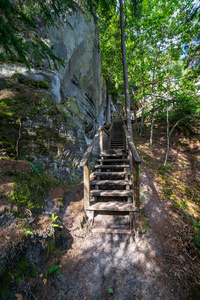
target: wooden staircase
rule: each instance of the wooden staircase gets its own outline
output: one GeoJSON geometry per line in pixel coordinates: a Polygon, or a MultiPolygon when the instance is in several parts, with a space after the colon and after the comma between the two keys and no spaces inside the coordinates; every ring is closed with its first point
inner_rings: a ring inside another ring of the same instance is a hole
{"type": "MultiPolygon", "coordinates": [[[[86,167],[84,174],[84,186],[86,195],[85,200],[85,209],[87,216],[91,219],[93,224],[92,229],[94,232],[109,233],[130,233],[133,225],[133,214],[139,211],[139,208],[134,205],[133,197],[135,193],[133,189],[133,180],[131,179],[131,175],[127,149],[126,146],[126,138],[121,119],[119,117],[115,117],[112,128],[109,134],[108,145],[107,150],[101,149],[101,153],[96,162],[95,171],[92,175],[93,179],[87,183],[89,172],[86,167]],[[88,193],[88,188],[89,190],[89,196],[88,193]]],[[[103,141],[100,141],[100,145],[103,146],[103,141]]],[[[100,134],[100,138],[103,138],[103,134],[100,134]]]]}

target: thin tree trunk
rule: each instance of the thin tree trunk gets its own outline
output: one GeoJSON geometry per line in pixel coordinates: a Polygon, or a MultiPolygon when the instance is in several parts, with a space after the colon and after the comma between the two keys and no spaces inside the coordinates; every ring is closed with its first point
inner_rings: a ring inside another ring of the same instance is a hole
{"type": "Polygon", "coordinates": [[[142,115],[140,125],[140,133],[139,135],[141,138],[143,129],[144,123],[144,110],[145,110],[143,105],[142,110],[142,115]]]}
{"type": "Polygon", "coordinates": [[[136,106],[135,98],[134,97],[134,93],[133,96],[133,100],[134,112],[134,116],[136,128],[139,133],[139,128],[137,120],[136,106]]]}
{"type": "Polygon", "coordinates": [[[110,109],[111,103],[111,97],[108,93],[107,103],[106,118],[106,125],[112,124],[111,123],[111,113],[110,109]]]}
{"type": "Polygon", "coordinates": [[[153,143],[153,127],[154,123],[155,109],[155,98],[154,100],[155,94],[154,90],[155,84],[155,78],[156,66],[158,55],[158,53],[157,53],[155,62],[153,72],[152,85],[152,89],[153,103],[153,107],[152,118],[151,125],[150,140],[150,147],[152,147],[153,143]]]}
{"type": "Polygon", "coordinates": [[[169,112],[168,103],[168,99],[167,102],[167,147],[165,159],[164,166],[166,166],[169,152],[169,112]]]}
{"type": "Polygon", "coordinates": [[[150,144],[149,144],[151,148],[153,144],[153,133],[154,123],[155,109],[155,99],[153,102],[153,107],[152,118],[151,125],[150,140],[150,144]]]}
{"type": "Polygon", "coordinates": [[[146,100],[145,102],[145,91],[144,76],[144,63],[143,48],[142,50],[142,56],[143,60],[142,65],[142,79],[143,95],[143,100],[142,111],[142,115],[140,125],[140,137],[142,134],[144,123],[144,118],[145,104],[146,100]]]}
{"type": "Polygon", "coordinates": [[[16,160],[18,160],[19,156],[19,141],[21,137],[21,124],[22,126],[21,121],[19,118],[19,133],[16,145],[16,160]]]}
{"type": "Polygon", "coordinates": [[[132,127],[131,122],[130,103],[130,98],[128,80],[127,64],[126,55],[125,43],[124,24],[124,17],[123,8],[123,4],[122,0],[119,0],[120,6],[120,18],[121,36],[121,41],[122,57],[123,69],[124,81],[125,97],[126,109],[127,127],[131,138],[133,138],[132,127]]]}
{"type": "MultiPolygon", "coordinates": [[[[167,86],[168,93],[167,102],[167,146],[165,159],[164,166],[166,166],[169,152],[169,137],[170,139],[169,130],[169,108],[168,104],[170,103],[168,103],[170,96],[170,72],[169,70],[169,74],[167,86]]],[[[170,66],[170,71],[171,69],[171,64],[170,66]]]]}
{"type": "MultiPolygon", "coordinates": [[[[170,145],[169,140],[170,136],[169,129],[169,107],[168,103],[169,105],[170,93],[170,79],[172,64],[172,58],[170,55],[170,65],[168,77],[167,90],[168,91],[167,96],[168,96],[167,99],[167,146],[165,159],[164,166],[166,166],[169,152],[170,145]]],[[[172,48],[172,43],[171,46],[172,48]]],[[[171,53],[170,54],[171,56],[171,53]]]]}
{"type": "Polygon", "coordinates": [[[110,109],[111,101],[110,97],[111,97],[108,92],[108,80],[106,80],[106,125],[109,125],[111,122],[111,113],[110,109]]]}

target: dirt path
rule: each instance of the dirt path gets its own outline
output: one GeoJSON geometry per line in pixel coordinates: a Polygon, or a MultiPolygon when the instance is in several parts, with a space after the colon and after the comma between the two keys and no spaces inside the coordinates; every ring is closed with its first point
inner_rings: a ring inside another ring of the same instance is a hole
{"type": "Polygon", "coordinates": [[[147,232],[135,236],[111,234],[92,234],[87,223],[82,222],[84,218],[82,192],[82,184],[71,190],[65,195],[66,204],[62,211],[62,219],[64,227],[70,233],[72,240],[72,245],[70,250],[63,254],[60,263],[62,267],[61,275],[49,278],[45,286],[44,299],[60,299],[64,300],[77,299],[117,299],[121,300],[134,299],[163,299],[190,299],[187,293],[187,289],[184,290],[179,281],[185,279],[184,274],[179,272],[180,265],[173,262],[173,257],[179,254],[177,248],[177,238],[173,226],[169,221],[168,215],[164,205],[159,198],[159,191],[153,179],[153,175],[144,163],[142,166],[143,170],[141,181],[141,187],[144,210],[144,216],[142,215],[140,223],[141,231],[147,232]]]}

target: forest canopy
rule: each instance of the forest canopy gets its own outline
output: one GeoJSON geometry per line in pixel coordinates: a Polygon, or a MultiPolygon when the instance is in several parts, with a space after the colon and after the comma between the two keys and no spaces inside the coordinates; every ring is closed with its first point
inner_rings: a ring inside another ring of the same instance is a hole
{"type": "MultiPolygon", "coordinates": [[[[155,117],[166,120],[168,129],[168,138],[170,136],[169,127],[169,122],[174,126],[179,126],[183,123],[192,123],[196,117],[200,115],[200,42],[200,5],[198,1],[174,1],[154,0],[150,1],[146,0],[125,0],[124,5],[125,35],[126,43],[128,74],[132,108],[134,112],[139,118],[139,123],[135,117],[137,127],[141,136],[144,125],[144,121],[146,117],[151,118],[152,127],[150,141],[152,146],[153,125],[155,117]]],[[[123,74],[121,52],[119,18],[119,9],[117,5],[110,4],[109,16],[103,15],[99,9],[99,24],[100,38],[103,60],[103,71],[109,92],[119,101],[124,102],[123,89],[123,74]]]]}

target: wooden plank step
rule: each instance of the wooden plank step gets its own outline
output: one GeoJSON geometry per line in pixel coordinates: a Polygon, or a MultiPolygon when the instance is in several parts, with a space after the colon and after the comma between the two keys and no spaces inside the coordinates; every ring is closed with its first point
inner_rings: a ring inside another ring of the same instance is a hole
{"type": "Polygon", "coordinates": [[[100,155],[103,157],[120,157],[124,155],[126,155],[126,153],[111,153],[109,154],[108,153],[100,155]]]}
{"type": "Polygon", "coordinates": [[[127,180],[94,180],[90,182],[92,186],[93,185],[104,185],[108,184],[119,185],[132,185],[133,183],[131,181],[127,180]]]}
{"type": "Polygon", "coordinates": [[[94,172],[93,174],[97,176],[106,175],[112,175],[110,176],[114,175],[116,176],[117,175],[130,175],[130,172],[124,171],[122,172],[94,172]]]}
{"type": "Polygon", "coordinates": [[[103,169],[108,168],[129,168],[129,165],[128,164],[118,165],[112,164],[114,165],[96,165],[95,168],[98,169],[102,169],[105,168],[103,169]]]}
{"type": "Polygon", "coordinates": [[[133,195],[133,191],[131,190],[91,190],[90,193],[92,196],[100,196],[107,197],[105,196],[120,197],[131,196],[133,195]]]}
{"type": "Polygon", "coordinates": [[[125,202],[113,201],[109,201],[107,202],[96,202],[96,203],[89,206],[86,210],[93,211],[111,211],[128,212],[139,212],[139,208],[135,207],[134,207],[132,203],[125,202]]]}
{"type": "Polygon", "coordinates": [[[123,139],[115,139],[111,140],[111,143],[119,143],[123,142],[123,139]]]}
{"type": "Polygon", "coordinates": [[[131,234],[131,230],[124,229],[120,229],[104,228],[93,228],[91,229],[93,233],[102,233],[107,234],[105,233],[112,234],[131,234]]]}
{"type": "Polygon", "coordinates": [[[102,155],[112,154],[123,155],[121,154],[125,154],[129,151],[125,150],[117,150],[111,149],[113,150],[104,150],[102,153],[102,155]]]}
{"type": "Polygon", "coordinates": [[[102,163],[107,162],[129,162],[129,160],[127,159],[122,159],[124,158],[120,159],[98,159],[97,162],[104,162],[102,163]]]}
{"type": "Polygon", "coordinates": [[[111,145],[110,149],[123,149],[125,147],[123,146],[113,146],[111,145]]]}

